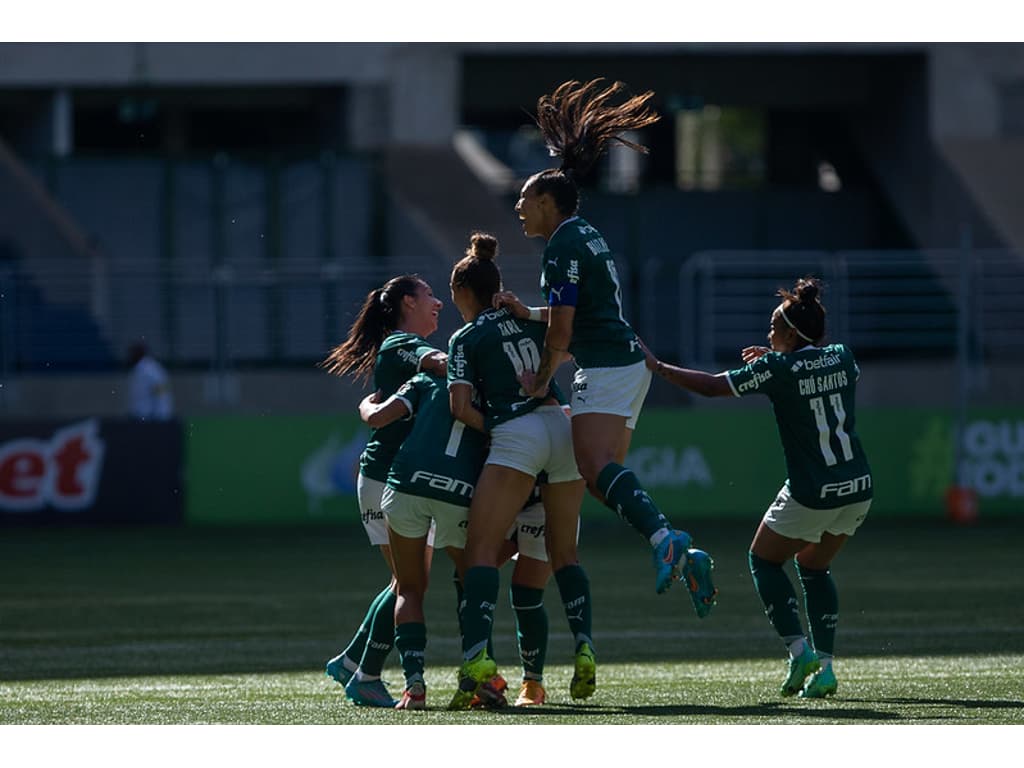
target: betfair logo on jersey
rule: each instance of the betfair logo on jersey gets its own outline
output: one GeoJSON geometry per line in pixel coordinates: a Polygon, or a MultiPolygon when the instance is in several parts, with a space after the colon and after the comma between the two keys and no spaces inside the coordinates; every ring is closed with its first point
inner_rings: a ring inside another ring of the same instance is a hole
{"type": "Polygon", "coordinates": [[[841,364],[841,359],[839,355],[831,354],[816,358],[803,361],[805,370],[814,370],[827,367],[830,367],[841,364]]]}
{"type": "Polygon", "coordinates": [[[867,474],[851,480],[839,483],[827,483],[821,487],[820,496],[823,499],[830,495],[834,495],[841,498],[850,495],[864,491],[872,487],[872,479],[870,474],[867,474]]]}
{"type": "Polygon", "coordinates": [[[464,481],[449,477],[424,471],[416,471],[412,476],[411,483],[426,482],[429,487],[469,498],[473,495],[474,486],[464,481]]]}
{"type": "Polygon", "coordinates": [[[754,371],[752,377],[749,381],[744,382],[737,387],[738,392],[742,393],[748,391],[754,391],[760,388],[761,385],[771,379],[772,375],[770,371],[754,371]]]}
{"type": "Polygon", "coordinates": [[[577,259],[570,260],[567,277],[571,284],[577,284],[579,281],[579,264],[577,259]]]}

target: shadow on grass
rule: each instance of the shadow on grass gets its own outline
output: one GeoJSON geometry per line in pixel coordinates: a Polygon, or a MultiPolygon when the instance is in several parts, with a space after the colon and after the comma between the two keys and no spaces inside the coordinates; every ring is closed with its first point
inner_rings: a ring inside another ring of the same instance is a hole
{"type": "Polygon", "coordinates": [[[919,698],[904,697],[893,697],[889,698],[863,699],[843,699],[846,701],[864,704],[885,704],[907,706],[953,707],[965,709],[1007,709],[1024,711],[1024,701],[1016,700],[994,700],[919,698]]]}
{"type": "Polygon", "coordinates": [[[674,704],[670,705],[626,706],[615,707],[590,705],[546,705],[536,708],[507,708],[491,712],[514,718],[536,718],[571,715],[583,718],[590,716],[598,717],[620,715],[650,718],[670,718],[687,717],[704,718],[726,721],[730,718],[747,719],[760,716],[781,719],[792,717],[858,721],[910,721],[917,718],[898,713],[867,708],[843,708],[835,707],[821,708],[814,705],[803,707],[788,706],[779,702],[766,702],[755,705],[727,706],[674,704]]]}

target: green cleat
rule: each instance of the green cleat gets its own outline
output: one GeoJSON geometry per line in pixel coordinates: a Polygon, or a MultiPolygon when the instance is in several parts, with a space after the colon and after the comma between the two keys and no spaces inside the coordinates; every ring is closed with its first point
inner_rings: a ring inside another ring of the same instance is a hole
{"type": "Polygon", "coordinates": [[[458,688],[446,709],[451,710],[469,710],[473,700],[482,684],[492,679],[497,674],[497,665],[487,654],[484,648],[472,659],[463,662],[458,671],[458,688]]]}
{"type": "Polygon", "coordinates": [[[593,695],[596,689],[596,662],[593,650],[589,644],[584,642],[580,646],[575,655],[574,666],[574,674],[570,684],[570,694],[573,699],[586,699],[593,695]]]}
{"type": "Polygon", "coordinates": [[[800,655],[789,660],[789,668],[787,677],[779,690],[783,697],[795,696],[802,689],[806,678],[819,670],[821,666],[820,661],[814,651],[805,643],[804,648],[800,655]]]}
{"type": "Polygon", "coordinates": [[[821,669],[810,677],[798,695],[802,698],[823,698],[835,694],[837,690],[837,681],[833,672],[831,664],[821,669]]]}

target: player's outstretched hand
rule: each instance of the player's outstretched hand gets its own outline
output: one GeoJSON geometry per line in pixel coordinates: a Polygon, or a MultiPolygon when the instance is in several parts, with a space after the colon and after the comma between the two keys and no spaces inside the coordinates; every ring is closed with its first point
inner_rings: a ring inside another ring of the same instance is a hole
{"type": "Polygon", "coordinates": [[[771,351],[770,348],[762,346],[749,346],[742,350],[741,355],[744,363],[750,363],[758,359],[765,354],[771,351]]]}
{"type": "Polygon", "coordinates": [[[657,372],[659,361],[656,357],[641,339],[637,336],[637,341],[645,356],[645,362],[647,369],[653,372],[657,372]]]}

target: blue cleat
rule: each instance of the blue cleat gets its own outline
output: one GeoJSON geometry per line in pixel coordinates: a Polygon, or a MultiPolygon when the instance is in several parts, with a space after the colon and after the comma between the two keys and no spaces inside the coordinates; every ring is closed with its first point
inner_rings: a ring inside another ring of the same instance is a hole
{"type": "Polygon", "coordinates": [[[699,549],[688,549],[681,571],[681,577],[686,585],[698,617],[703,618],[707,616],[715,604],[718,591],[713,585],[711,573],[714,567],[714,561],[707,553],[699,549]]]}
{"type": "Polygon", "coordinates": [[[344,654],[340,654],[327,662],[325,670],[325,675],[333,679],[341,685],[346,686],[353,677],[354,672],[345,667],[343,662],[344,654]]]}
{"type": "Polygon", "coordinates": [[[656,593],[662,594],[671,586],[672,582],[680,577],[679,563],[689,549],[691,542],[691,537],[683,531],[672,530],[661,541],[653,551],[653,560],[656,570],[656,593]]]}
{"type": "Polygon", "coordinates": [[[365,681],[359,682],[353,678],[345,687],[346,696],[357,706],[363,706],[389,708],[394,708],[398,702],[391,697],[382,680],[365,681]]]}

